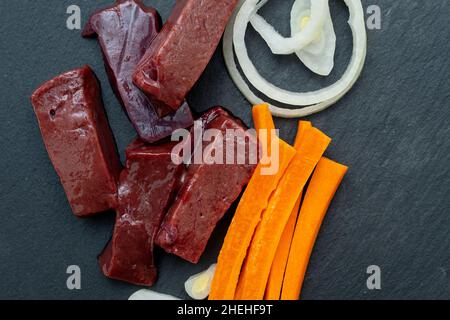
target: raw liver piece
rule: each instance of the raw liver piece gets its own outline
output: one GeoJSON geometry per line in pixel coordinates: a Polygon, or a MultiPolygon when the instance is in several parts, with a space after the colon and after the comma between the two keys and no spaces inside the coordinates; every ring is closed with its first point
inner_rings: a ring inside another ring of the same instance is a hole
{"type": "Polygon", "coordinates": [[[177,0],[175,7],[160,33],[153,42],[138,66],[133,77],[134,83],[144,91],[161,110],[165,108],[177,110],[187,94],[198,80],[206,67],[219,43],[227,23],[237,3],[237,0],[177,0]]]}
{"type": "Polygon", "coordinates": [[[164,214],[166,213],[174,191],[178,186],[179,177],[183,173],[184,165],[174,165],[171,159],[171,152],[176,143],[169,143],[157,146],[147,146],[135,140],[127,150],[127,160],[126,167],[121,174],[118,195],[118,202],[116,222],[112,239],[99,258],[99,263],[104,274],[108,277],[138,285],[150,286],[154,283],[157,274],[153,256],[154,239],[164,214]]]}
{"type": "MultiPolygon", "coordinates": [[[[240,194],[243,188],[247,184],[253,173],[256,165],[249,162],[249,150],[255,150],[256,139],[251,134],[245,133],[247,141],[239,140],[240,145],[246,143],[246,159],[245,164],[190,164],[184,182],[176,199],[167,214],[162,224],[156,241],[158,245],[167,251],[193,263],[198,262],[216,225],[240,194]]],[[[224,134],[227,129],[246,129],[242,122],[220,108],[215,108],[203,115],[202,118],[204,129],[217,129],[224,134]]],[[[224,147],[224,158],[226,154],[225,149],[230,140],[225,140],[224,147]]],[[[210,143],[204,143],[204,147],[210,143]]]]}
{"type": "Polygon", "coordinates": [[[132,83],[132,75],[138,63],[161,28],[160,17],[155,9],[144,6],[140,1],[130,0],[119,0],[111,7],[95,12],[90,18],[82,35],[88,37],[97,35],[103,54],[105,66],[113,90],[126,111],[130,120],[141,138],[147,142],[152,143],[171,135],[174,130],[191,126],[194,121],[189,106],[185,102],[180,109],[162,118],[159,117],[154,107],[145,95],[132,83]]]}
{"type": "Polygon", "coordinates": [[[92,215],[109,209],[115,206],[116,202],[117,184],[121,168],[114,139],[102,104],[100,87],[96,76],[88,66],[83,67],[63,74],[44,84],[33,93],[31,100],[37,117],[44,142],[50,158],[61,181],[74,214],[81,217],[92,215]]]}

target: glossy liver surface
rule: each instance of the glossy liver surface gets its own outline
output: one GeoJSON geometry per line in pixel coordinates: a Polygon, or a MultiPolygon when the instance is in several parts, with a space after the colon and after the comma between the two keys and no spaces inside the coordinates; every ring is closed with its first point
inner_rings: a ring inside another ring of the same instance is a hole
{"type": "Polygon", "coordinates": [[[95,75],[87,65],[83,67],[63,74],[47,82],[34,92],[31,99],[45,145],[51,160],[64,188],[74,214],[78,216],[89,216],[110,209],[116,205],[117,182],[120,174],[121,167],[114,140],[102,103],[99,84],[95,75]]]}
{"type": "Polygon", "coordinates": [[[257,157],[256,139],[246,131],[245,125],[239,120],[221,108],[214,108],[202,115],[203,130],[212,129],[216,130],[226,137],[226,131],[231,130],[236,133],[238,138],[226,138],[222,141],[214,139],[214,142],[203,142],[203,155],[209,154],[205,150],[223,150],[223,164],[212,164],[208,161],[202,164],[191,164],[188,168],[181,188],[175,201],[169,210],[161,226],[156,243],[170,253],[177,255],[190,262],[197,263],[204,251],[210,237],[218,222],[237,198],[251,177],[256,166],[250,160],[253,149],[253,156],[257,157]],[[226,163],[227,146],[232,148],[236,156],[239,149],[245,148],[245,157],[242,164],[234,163],[226,163]]]}
{"type": "Polygon", "coordinates": [[[134,82],[158,105],[160,110],[166,108],[176,110],[180,107],[185,97],[200,77],[210,60],[221,38],[227,23],[237,3],[237,0],[178,0],[168,20],[164,25],[162,30],[153,42],[138,66],[133,78],[134,82]]]}
{"type": "Polygon", "coordinates": [[[116,222],[112,239],[98,259],[103,272],[106,276],[138,285],[151,286],[156,279],[157,273],[153,256],[154,239],[174,193],[184,169],[184,165],[176,165],[172,162],[171,155],[174,143],[168,143],[157,146],[146,146],[138,141],[134,141],[127,150],[127,162],[126,167],[121,174],[118,196],[118,202],[116,222]]]}
{"type": "Polygon", "coordinates": [[[130,120],[141,138],[147,142],[152,143],[171,135],[174,130],[191,126],[194,121],[188,104],[184,103],[177,111],[160,118],[155,108],[143,92],[132,83],[132,75],[137,65],[161,28],[161,20],[156,10],[150,7],[145,7],[140,1],[130,0],[119,0],[112,6],[94,13],[90,18],[83,33],[85,37],[97,36],[103,54],[105,66],[111,85],[116,95],[126,111],[130,120]]]}

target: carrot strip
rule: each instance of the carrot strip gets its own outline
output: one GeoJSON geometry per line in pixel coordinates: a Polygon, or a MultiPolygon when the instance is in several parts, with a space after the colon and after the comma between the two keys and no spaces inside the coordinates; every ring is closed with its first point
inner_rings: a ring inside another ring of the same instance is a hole
{"type": "Polygon", "coordinates": [[[286,266],[290,248],[300,207],[301,195],[297,201],[291,214],[284,230],[273,261],[268,281],[264,298],[266,300],[280,300],[281,290],[286,266]]]}
{"type": "Polygon", "coordinates": [[[270,142],[274,139],[278,139],[278,136],[276,135],[275,126],[268,104],[261,104],[259,105],[255,105],[252,110],[253,120],[255,128],[258,134],[259,141],[263,152],[261,160],[265,164],[268,156],[269,158],[272,154],[272,145],[270,142]]]}
{"type": "Polygon", "coordinates": [[[292,159],[295,155],[295,149],[279,139],[279,165],[278,170],[275,175],[267,175],[263,174],[264,165],[260,163],[257,167],[243,195],[227,233],[218,260],[209,298],[211,300],[233,300],[242,265],[255,230],[261,218],[262,213],[267,206],[270,196],[274,191],[292,159]]]}
{"type": "Polygon", "coordinates": [[[321,158],[313,175],[304,199],[296,226],[287,264],[283,285],[281,297],[282,300],[295,300],[299,299],[304,278],[316,238],[325,215],[332,200],[348,168],[345,166],[332,161],[326,158],[321,158]]]}
{"type": "Polygon", "coordinates": [[[268,104],[261,104],[253,107],[252,111],[255,128],[258,131],[262,129],[269,130],[275,130],[275,126],[272,115],[271,115],[268,104]]]}
{"type": "Polygon", "coordinates": [[[279,185],[271,198],[267,207],[263,214],[262,219],[257,228],[249,249],[248,254],[241,273],[235,298],[239,300],[262,300],[263,298],[274,257],[284,229],[295,205],[302,191],[313,171],[329,144],[331,139],[315,128],[305,130],[302,147],[296,154],[282,178],[279,185]]]}
{"type": "MultiPolygon", "coordinates": [[[[284,230],[277,249],[271,269],[267,285],[264,300],[279,300],[280,298],[282,285],[292,240],[299,212],[299,209],[302,196],[301,194],[297,201],[286,226],[284,230]]],[[[298,151],[303,143],[303,138],[305,133],[308,128],[312,128],[311,122],[305,121],[300,121],[297,135],[295,141],[294,148],[298,151]]]]}
{"type": "Polygon", "coordinates": [[[297,134],[295,140],[294,147],[297,151],[300,150],[301,147],[304,142],[303,138],[306,131],[308,129],[312,128],[312,123],[308,121],[299,121],[298,129],[297,134]]]}

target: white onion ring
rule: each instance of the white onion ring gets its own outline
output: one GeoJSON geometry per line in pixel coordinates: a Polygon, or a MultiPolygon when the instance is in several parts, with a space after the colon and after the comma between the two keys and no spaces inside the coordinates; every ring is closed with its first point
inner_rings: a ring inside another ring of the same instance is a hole
{"type": "MultiPolygon", "coordinates": [[[[354,48],[352,58],[348,67],[341,80],[330,86],[313,92],[299,93],[282,89],[272,84],[263,78],[256,69],[248,55],[245,40],[245,31],[254,11],[255,0],[246,0],[239,11],[235,22],[233,38],[234,45],[237,57],[244,74],[250,82],[256,89],[265,94],[270,98],[279,102],[291,105],[310,105],[329,100],[338,95],[352,82],[353,78],[358,76],[363,66],[355,58],[359,57],[364,59],[365,54],[359,54],[355,49],[361,48],[366,43],[365,28],[362,6],[360,0],[345,0],[346,3],[350,3],[349,8],[353,7],[352,4],[359,3],[361,18],[360,20],[364,33],[358,32],[357,35],[363,35],[363,37],[354,36],[354,48]]],[[[315,29],[308,29],[313,31],[315,34],[315,29]]],[[[305,32],[300,32],[299,35],[303,34],[305,32]]],[[[311,20],[311,25],[315,24],[311,20]]]]}
{"type": "MultiPolygon", "coordinates": [[[[288,109],[270,105],[271,111],[274,116],[289,118],[300,117],[304,117],[324,110],[338,101],[350,90],[358,78],[363,68],[365,60],[367,48],[367,39],[364,18],[364,12],[360,0],[344,0],[349,9],[350,17],[348,22],[351,28],[353,36],[353,48],[352,57],[349,66],[341,79],[332,86],[312,92],[302,93],[295,93],[287,91],[270,84],[260,76],[253,64],[250,60],[245,45],[245,31],[249,22],[248,18],[241,30],[237,24],[237,18],[248,1],[254,2],[254,0],[241,0],[232,17],[225,31],[223,49],[225,61],[228,70],[232,79],[241,92],[251,104],[259,104],[265,102],[255,95],[243,79],[238,70],[234,59],[233,44],[233,38],[237,37],[238,42],[245,47],[239,50],[242,60],[238,58],[245,75],[249,78],[249,81],[254,85],[255,80],[253,77],[254,73],[250,72],[252,78],[248,77],[249,73],[247,69],[252,69],[257,75],[256,82],[263,82],[263,89],[259,87],[255,86],[258,90],[274,100],[295,106],[307,106],[299,109],[288,109]],[[290,102],[286,102],[281,99],[274,98],[273,89],[282,95],[294,95],[294,99],[286,99],[290,102]],[[239,39],[239,31],[243,37],[239,39]],[[269,84],[270,91],[265,88],[269,84]],[[306,95],[309,99],[304,99],[306,95]],[[249,64],[244,65],[245,61],[249,64]]],[[[235,52],[238,54],[238,48],[235,52]]],[[[265,4],[265,0],[261,2],[265,4]]]]}

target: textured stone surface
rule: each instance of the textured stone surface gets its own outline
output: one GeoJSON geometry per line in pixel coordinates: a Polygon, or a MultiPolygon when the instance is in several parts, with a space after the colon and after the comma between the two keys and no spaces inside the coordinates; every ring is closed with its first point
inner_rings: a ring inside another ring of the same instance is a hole
{"type": "MultiPolygon", "coordinates": [[[[332,205],[319,236],[304,285],[303,298],[308,299],[329,299],[450,298],[450,213],[450,174],[449,170],[450,156],[450,81],[448,77],[450,63],[448,35],[450,31],[447,13],[450,9],[450,2],[445,0],[427,1],[363,0],[364,7],[378,3],[383,13],[382,30],[368,31],[369,47],[367,62],[362,76],[353,90],[333,108],[309,118],[317,126],[335,139],[326,155],[350,166],[350,170],[332,205]],[[373,263],[382,267],[382,291],[369,291],[366,287],[366,268],[373,263]]],[[[87,63],[91,65],[101,80],[105,105],[122,157],[125,148],[136,134],[110,89],[96,42],[81,38],[80,32],[65,29],[66,8],[73,3],[82,7],[83,25],[91,12],[112,2],[105,0],[23,0],[19,1],[0,1],[0,32],[2,39],[0,73],[1,78],[0,139],[2,145],[0,181],[0,257],[0,298],[103,298],[126,299],[136,287],[106,279],[98,269],[96,258],[110,237],[114,221],[113,213],[81,221],[73,217],[61,186],[46,153],[29,99],[30,93],[43,82],[63,72],[87,63]],[[82,291],[69,291],[66,287],[66,267],[73,264],[80,265],[82,272],[82,291]]],[[[351,33],[345,24],[348,15],[343,2],[332,0],[331,7],[338,38],[336,68],[330,77],[325,79],[310,75],[294,56],[274,57],[261,39],[249,28],[248,35],[250,53],[263,74],[287,89],[310,90],[335,81],[343,72],[350,57],[351,33]]],[[[250,107],[231,82],[224,67],[222,53],[218,51],[188,99],[194,110],[200,112],[214,105],[223,105],[252,126],[250,107]]],[[[159,251],[157,258],[160,274],[155,290],[185,298],[183,283],[191,275],[206,268],[215,260],[232,214],[228,214],[217,230],[201,262],[195,266],[159,251]]],[[[261,13],[288,34],[290,1],[270,1],[261,13]]],[[[296,120],[277,120],[282,137],[292,141],[296,128],[296,120]]],[[[154,6],[167,18],[174,0],[144,1],[154,6]]]]}

